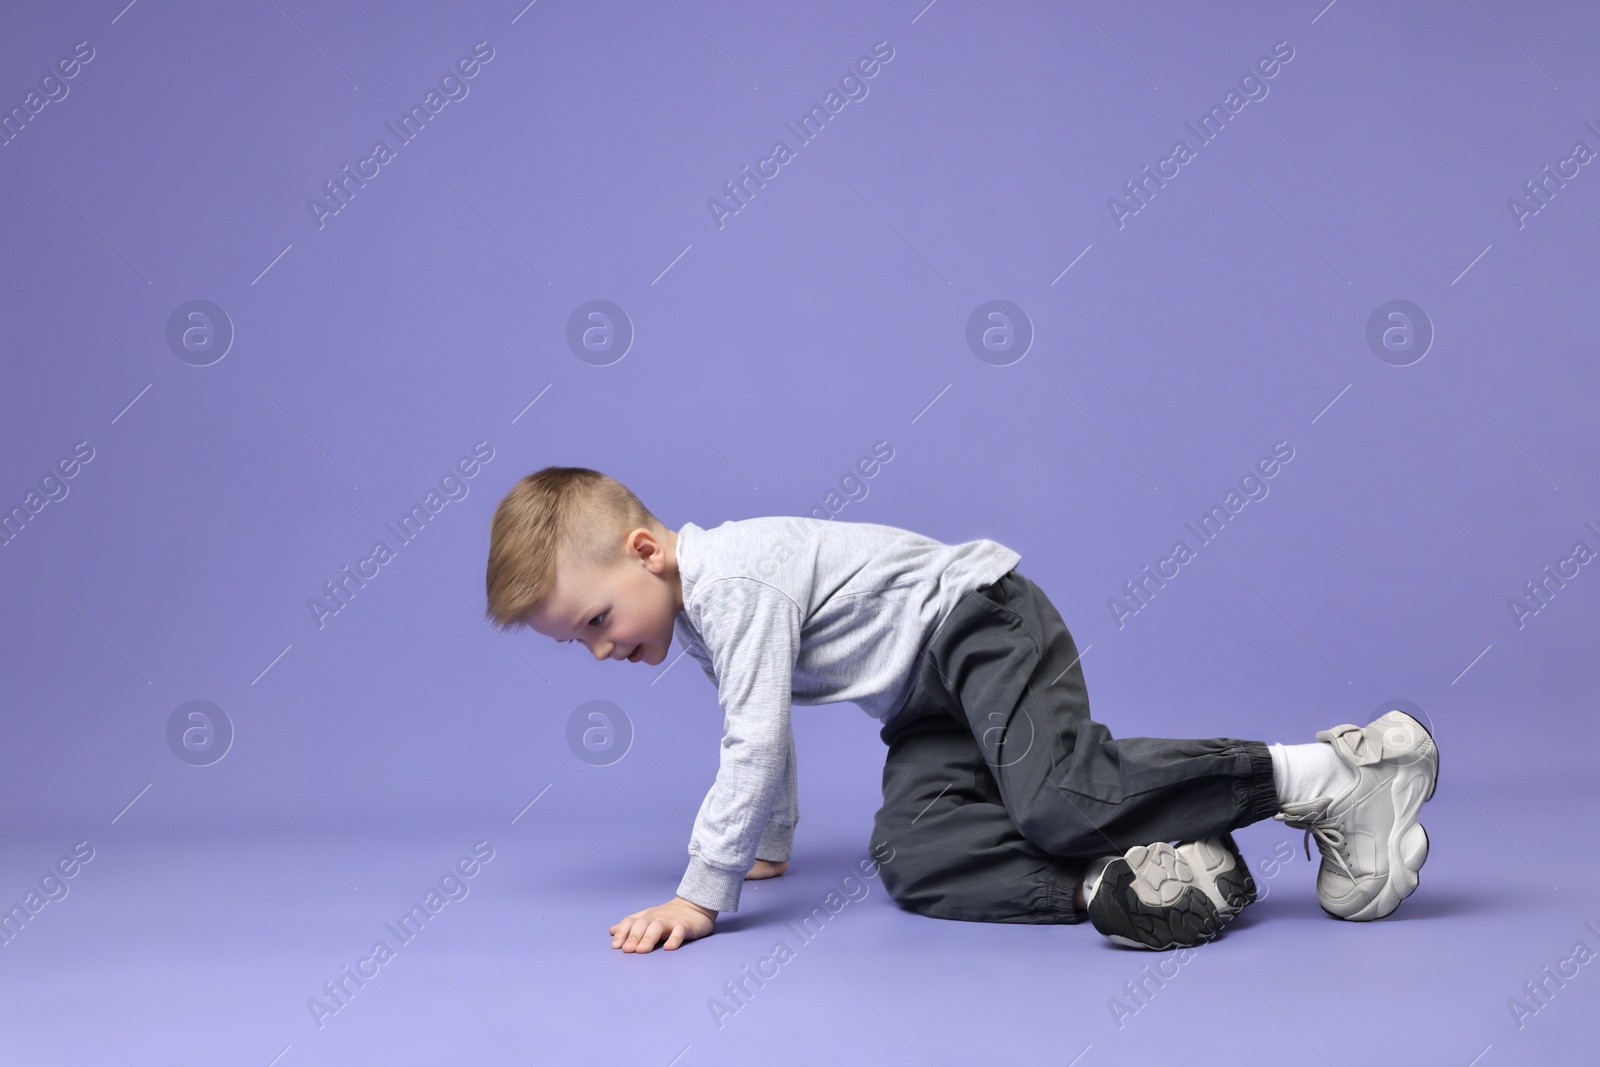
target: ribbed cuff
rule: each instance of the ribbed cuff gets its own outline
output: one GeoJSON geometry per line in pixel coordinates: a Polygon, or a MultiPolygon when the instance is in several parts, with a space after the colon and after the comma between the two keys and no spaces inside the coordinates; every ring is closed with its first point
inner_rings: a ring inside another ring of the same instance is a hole
{"type": "Polygon", "coordinates": [[[774,863],[785,863],[791,858],[795,824],[782,824],[774,820],[768,822],[756,849],[756,858],[774,863]]]}
{"type": "Polygon", "coordinates": [[[715,867],[692,855],[687,870],[677,890],[678,896],[702,907],[721,912],[736,912],[746,872],[715,867]]]}
{"type": "Polygon", "coordinates": [[[1242,753],[1246,758],[1246,768],[1243,776],[1238,780],[1237,795],[1241,814],[1233,827],[1239,827],[1272,817],[1281,809],[1275,783],[1271,752],[1265,743],[1257,741],[1241,741],[1242,753]]]}

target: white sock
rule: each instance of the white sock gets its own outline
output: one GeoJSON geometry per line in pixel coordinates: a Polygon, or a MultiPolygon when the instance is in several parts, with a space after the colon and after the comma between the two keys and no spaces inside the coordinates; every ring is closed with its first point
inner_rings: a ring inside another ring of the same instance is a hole
{"type": "Polygon", "coordinates": [[[1121,854],[1116,854],[1093,858],[1090,862],[1083,879],[1083,893],[1086,905],[1090,902],[1100,882],[1106,866],[1113,860],[1119,858],[1121,854]]]}
{"type": "Polygon", "coordinates": [[[1318,741],[1311,743],[1294,745],[1268,744],[1273,763],[1274,781],[1278,795],[1280,809],[1286,805],[1303,803],[1322,797],[1339,797],[1357,781],[1355,771],[1347,765],[1330,743],[1318,741]]]}

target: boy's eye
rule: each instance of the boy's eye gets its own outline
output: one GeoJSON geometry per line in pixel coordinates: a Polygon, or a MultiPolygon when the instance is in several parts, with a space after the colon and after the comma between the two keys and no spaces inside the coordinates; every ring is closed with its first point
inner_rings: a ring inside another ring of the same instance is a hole
{"type": "Polygon", "coordinates": [[[606,612],[601,612],[590,620],[590,625],[598,625],[600,620],[606,615],[606,612]]]}

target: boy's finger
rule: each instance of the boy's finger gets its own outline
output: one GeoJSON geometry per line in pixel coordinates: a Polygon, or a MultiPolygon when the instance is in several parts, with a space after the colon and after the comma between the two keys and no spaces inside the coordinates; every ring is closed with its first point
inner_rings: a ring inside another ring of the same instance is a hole
{"type": "Polygon", "coordinates": [[[679,924],[674,926],[670,935],[662,947],[665,949],[675,949],[682,944],[686,936],[687,930],[686,926],[679,924]]]}
{"type": "Polygon", "coordinates": [[[647,951],[644,944],[649,929],[643,919],[634,921],[632,929],[623,946],[625,951],[647,951]]]}

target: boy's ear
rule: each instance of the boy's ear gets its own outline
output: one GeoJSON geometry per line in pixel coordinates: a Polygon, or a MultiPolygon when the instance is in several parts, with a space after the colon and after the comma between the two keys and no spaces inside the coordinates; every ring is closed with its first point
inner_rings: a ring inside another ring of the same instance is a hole
{"type": "Polygon", "coordinates": [[[626,555],[629,559],[638,558],[641,541],[640,534],[648,538],[652,547],[651,556],[664,559],[664,544],[652,531],[645,527],[638,527],[629,533],[625,542],[626,555]]]}

